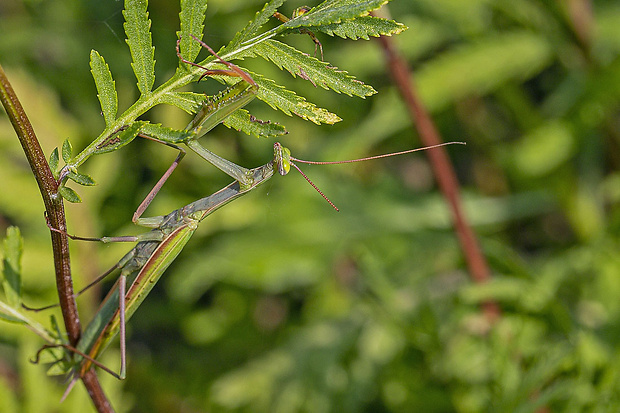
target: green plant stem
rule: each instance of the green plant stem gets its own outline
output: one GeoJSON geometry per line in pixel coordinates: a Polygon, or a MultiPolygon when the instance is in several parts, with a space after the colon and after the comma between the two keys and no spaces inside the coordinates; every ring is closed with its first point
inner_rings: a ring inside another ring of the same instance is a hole
{"type": "MultiPolygon", "coordinates": [[[[58,185],[53,176],[32,126],[3,69],[0,64],[0,99],[15,130],[36,180],[45,206],[46,213],[51,225],[64,233],[51,231],[51,235],[57,287],[62,314],[69,341],[72,346],[76,346],[81,334],[81,327],[73,290],[68,243],[66,232],[66,222],[62,197],[57,193],[58,185]]],[[[89,375],[88,379],[83,378],[84,383],[95,405],[100,412],[109,412],[113,411],[95,376],[89,375]]]]}
{"type": "MultiPolygon", "coordinates": [[[[440,148],[426,153],[429,158],[440,188],[452,213],[456,232],[463,251],[470,274],[474,281],[480,283],[488,281],[491,277],[489,267],[481,250],[475,234],[468,222],[461,203],[459,185],[453,168],[444,148],[440,148]]],[[[406,105],[413,123],[416,127],[424,146],[436,145],[444,142],[428,112],[417,95],[407,63],[399,54],[390,37],[382,36],[378,38],[381,45],[390,71],[396,85],[406,105]]],[[[494,302],[484,302],[483,310],[488,320],[493,321],[497,319],[500,313],[499,306],[494,302]]]]}

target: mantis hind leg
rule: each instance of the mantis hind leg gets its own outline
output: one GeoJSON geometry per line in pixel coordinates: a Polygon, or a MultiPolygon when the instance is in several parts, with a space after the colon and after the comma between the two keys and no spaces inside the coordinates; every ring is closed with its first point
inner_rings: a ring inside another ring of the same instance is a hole
{"type": "Polygon", "coordinates": [[[125,317],[126,283],[126,275],[121,275],[119,282],[119,307],[120,329],[119,333],[120,339],[120,357],[121,363],[119,377],[120,379],[124,379],[126,376],[126,323],[125,317]]]}

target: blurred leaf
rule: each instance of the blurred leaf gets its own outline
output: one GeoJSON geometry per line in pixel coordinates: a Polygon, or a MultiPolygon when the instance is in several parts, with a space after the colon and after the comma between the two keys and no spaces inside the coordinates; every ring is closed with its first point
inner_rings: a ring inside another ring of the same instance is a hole
{"type": "Polygon", "coordinates": [[[424,65],[418,72],[417,81],[421,98],[431,111],[442,109],[448,104],[472,94],[480,95],[491,91],[501,84],[510,80],[525,80],[538,73],[550,64],[552,56],[552,48],[544,38],[528,31],[517,31],[492,35],[442,54],[424,65]]]}
{"type": "Polygon", "coordinates": [[[3,241],[3,258],[2,285],[8,304],[14,308],[21,308],[21,260],[23,249],[23,240],[18,227],[8,227],[6,237],[3,241]]]}
{"type": "Polygon", "coordinates": [[[525,136],[514,146],[513,153],[513,157],[515,164],[515,170],[519,173],[532,176],[540,176],[548,173],[568,161],[574,151],[575,143],[575,139],[567,124],[561,121],[549,121],[549,122],[534,130],[525,136]]]}

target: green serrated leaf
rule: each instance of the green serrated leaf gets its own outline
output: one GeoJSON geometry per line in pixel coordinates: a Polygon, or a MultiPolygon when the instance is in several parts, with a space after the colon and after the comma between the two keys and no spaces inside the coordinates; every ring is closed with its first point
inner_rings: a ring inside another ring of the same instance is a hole
{"type": "Polygon", "coordinates": [[[155,78],[154,73],[155,60],[154,57],[154,49],[150,30],[151,22],[148,17],[147,4],[147,0],[126,0],[123,12],[125,19],[124,27],[127,37],[126,41],[129,46],[133,61],[131,64],[136,77],[139,91],[143,94],[149,94],[153,86],[155,78]]]}
{"type": "Polygon", "coordinates": [[[57,146],[52,152],[49,157],[49,165],[55,179],[58,179],[58,173],[57,173],[59,162],[59,151],[57,146]]]}
{"type": "Polygon", "coordinates": [[[165,141],[171,143],[180,143],[185,141],[190,137],[194,136],[194,133],[189,131],[183,130],[178,130],[162,126],[161,124],[153,124],[149,123],[144,125],[141,132],[148,136],[165,141]]]}
{"type": "Polygon", "coordinates": [[[405,25],[392,20],[371,16],[364,16],[350,20],[342,21],[339,23],[317,26],[316,29],[331,36],[335,35],[344,38],[349,38],[355,40],[359,38],[369,40],[369,36],[376,37],[383,35],[390,36],[401,32],[407,29],[405,25]]]}
{"type": "Polygon", "coordinates": [[[254,46],[252,51],[267,60],[271,61],[281,69],[284,68],[292,74],[297,75],[311,82],[315,86],[320,86],[326,89],[331,89],[339,93],[344,93],[350,96],[354,95],[362,98],[377,93],[371,86],[367,85],[351,76],[345,71],[340,71],[324,62],[301,52],[294,48],[276,40],[267,40],[254,46]]]}
{"type": "Polygon", "coordinates": [[[78,194],[72,189],[65,186],[64,186],[60,188],[59,192],[62,197],[69,202],[74,203],[81,203],[82,201],[78,194]]]}
{"type": "Polygon", "coordinates": [[[62,145],[62,157],[64,162],[68,164],[71,159],[72,155],[72,146],[69,140],[65,139],[62,145]]]}
{"type": "Polygon", "coordinates": [[[77,183],[84,186],[92,186],[96,185],[96,183],[92,177],[86,174],[79,173],[74,171],[72,171],[67,174],[68,178],[77,183]]]}
{"type": "Polygon", "coordinates": [[[371,11],[379,8],[390,0],[367,0],[363,1],[357,0],[327,0],[309,11],[281,25],[278,30],[302,27],[313,27],[330,24],[339,23],[345,20],[350,20],[358,17],[365,16],[371,11]]]}
{"type": "Polygon", "coordinates": [[[177,107],[181,109],[190,114],[195,114],[202,103],[205,99],[205,95],[191,92],[173,92],[164,95],[160,101],[162,103],[172,105],[177,107]]]}
{"type": "Polygon", "coordinates": [[[109,126],[115,120],[118,108],[118,99],[114,80],[107,64],[102,56],[96,50],[91,50],[90,61],[91,72],[96,86],[101,107],[105,122],[109,126]]]}
{"type": "Polygon", "coordinates": [[[7,303],[14,308],[20,307],[21,303],[21,260],[23,249],[23,241],[18,227],[11,226],[7,230],[7,235],[3,242],[4,257],[3,258],[2,285],[7,303]]]}
{"type": "Polygon", "coordinates": [[[111,134],[104,140],[98,144],[92,154],[100,154],[110,152],[120,148],[131,142],[140,132],[142,127],[148,122],[138,121],[131,124],[131,125],[111,134]]]}
{"type": "Polygon", "coordinates": [[[246,109],[239,109],[227,117],[223,122],[224,125],[230,128],[258,137],[276,137],[288,134],[288,132],[283,125],[273,122],[260,120],[251,115],[246,109]]]}
{"type": "Polygon", "coordinates": [[[181,30],[177,33],[180,39],[180,51],[182,57],[189,61],[194,61],[201,50],[201,45],[191,38],[190,34],[195,36],[200,39],[203,37],[204,23],[207,6],[207,0],[181,0],[180,25],[181,30]]]}
{"type": "Polygon", "coordinates": [[[273,0],[268,3],[266,3],[262,10],[256,13],[254,19],[250,21],[242,31],[237,33],[228,45],[223,49],[226,51],[231,51],[243,42],[248,40],[255,36],[258,31],[273,15],[284,2],[286,0],[273,0]]]}
{"type": "Polygon", "coordinates": [[[287,89],[277,84],[272,80],[263,77],[257,74],[251,73],[250,74],[259,86],[257,97],[268,104],[275,109],[278,109],[290,116],[292,112],[305,120],[309,120],[316,124],[326,123],[327,124],[333,124],[341,120],[338,116],[309,102],[304,98],[287,89]]]}

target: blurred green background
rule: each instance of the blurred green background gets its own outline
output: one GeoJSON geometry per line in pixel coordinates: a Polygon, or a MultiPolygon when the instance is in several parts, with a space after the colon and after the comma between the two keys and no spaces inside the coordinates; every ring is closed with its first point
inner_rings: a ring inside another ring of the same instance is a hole
{"type": "MultiPolygon", "coordinates": [[[[391,16],[410,28],[394,39],[414,70],[418,90],[446,140],[464,140],[468,145],[448,148],[461,182],[465,207],[493,273],[493,281],[480,287],[470,282],[448,213],[423,153],[354,165],[308,166],[303,169],[342,211],[336,214],[298,174],[275,179],[208,218],[129,324],[129,378],[121,383],[101,373],[105,389],[118,411],[155,412],[620,412],[620,207],[620,5],[617,1],[559,0],[395,0],[389,4],[391,16]],[[503,310],[498,322],[490,326],[479,310],[480,301],[495,300],[503,310]]],[[[91,48],[105,56],[117,84],[121,111],[138,96],[124,39],[121,1],[0,1],[0,59],[35,128],[47,155],[67,137],[79,151],[100,133],[103,123],[88,63],[91,48]]],[[[317,160],[346,159],[421,146],[389,77],[378,42],[335,39],[319,34],[327,61],[375,87],[380,93],[364,100],[327,92],[255,58],[242,64],[279,82],[344,119],[334,126],[319,126],[275,112],[257,100],[247,107],[255,116],[283,123],[291,133],[281,140],[299,158],[317,160]]],[[[137,234],[142,230],[130,224],[133,211],[177,153],[152,142],[136,141],[118,152],[91,158],[80,170],[92,174],[99,186],[75,188],[85,202],[67,207],[70,232],[88,236],[137,234]]],[[[40,195],[5,112],[0,117],[0,231],[17,224],[25,237],[24,286],[26,303],[40,306],[56,300],[51,251],[40,195]]],[[[0,412],[69,412],[93,410],[81,385],[59,406],[64,384],[45,377],[45,368],[28,362],[42,342],[26,329],[3,323],[0,328],[0,412]]],[[[164,214],[225,186],[231,179],[189,153],[147,212],[149,216],[164,214]]],[[[179,5],[169,0],[152,0],[149,5],[159,83],[168,78],[177,66],[175,47],[179,5]]],[[[210,0],[204,40],[216,49],[225,44],[262,6],[264,1],[210,0]]],[[[271,159],[273,141],[256,139],[219,126],[202,141],[211,150],[246,167],[258,166],[271,159]]],[[[74,282],[80,287],[113,264],[131,247],[72,242],[74,282]]],[[[150,120],[184,128],[189,116],[174,108],[161,106],[147,114],[150,120]]],[[[78,300],[83,323],[90,318],[107,286],[78,300]]],[[[285,39],[310,54],[315,46],[306,35],[285,39]]],[[[105,353],[104,363],[118,365],[116,344],[105,353]]],[[[290,2],[281,11],[287,14],[304,3],[290,2]]],[[[196,90],[212,90],[214,82],[205,81],[196,90]]],[[[47,324],[49,313],[34,316],[47,324]]]]}

